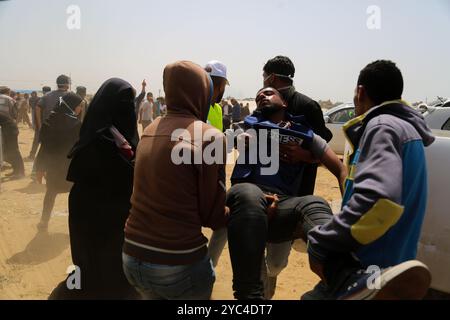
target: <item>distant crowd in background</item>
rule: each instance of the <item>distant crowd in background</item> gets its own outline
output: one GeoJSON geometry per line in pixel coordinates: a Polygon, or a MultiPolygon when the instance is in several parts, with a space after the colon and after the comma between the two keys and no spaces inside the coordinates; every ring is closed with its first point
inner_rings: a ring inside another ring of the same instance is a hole
{"type": "MultiPolygon", "coordinates": [[[[53,91],[49,86],[44,86],[41,92],[33,91],[30,93],[22,93],[14,91],[6,86],[0,86],[0,115],[3,139],[3,150],[4,160],[12,165],[13,171],[4,175],[10,179],[16,179],[24,177],[25,174],[22,156],[19,150],[17,141],[18,131],[18,124],[24,124],[34,131],[34,137],[32,147],[29,155],[25,160],[34,160],[40,144],[39,137],[39,133],[44,121],[48,118],[62,96],[69,92],[70,84],[70,77],[61,74],[56,80],[57,89],[53,91]]],[[[80,86],[76,88],[76,93],[82,100],[80,113],[77,117],[81,122],[84,118],[87,112],[88,104],[87,95],[85,87],[80,86]]],[[[36,172],[33,167],[32,177],[35,181],[35,176],[36,172]]]]}
{"type": "MultiPolygon", "coordinates": [[[[146,83],[145,79],[142,83],[141,92],[136,98],[136,113],[138,118],[138,122],[142,127],[142,131],[151,124],[153,120],[160,116],[165,116],[167,113],[167,108],[164,97],[158,97],[155,102],[153,93],[150,92],[146,93],[146,83]]],[[[220,126],[223,132],[231,128],[233,123],[238,123],[242,121],[251,114],[249,103],[243,104],[234,98],[230,98],[230,100],[223,99],[220,103],[220,110],[219,122],[223,122],[220,126]]],[[[208,117],[213,117],[213,111],[208,117]]]]}

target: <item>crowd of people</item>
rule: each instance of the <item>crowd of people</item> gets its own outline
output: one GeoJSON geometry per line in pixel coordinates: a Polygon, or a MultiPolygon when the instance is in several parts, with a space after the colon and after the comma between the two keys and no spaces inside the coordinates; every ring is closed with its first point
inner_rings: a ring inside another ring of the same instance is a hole
{"type": "Polygon", "coordinates": [[[226,65],[219,61],[211,61],[203,67],[188,61],[179,61],[165,66],[163,77],[165,97],[154,98],[143,81],[140,94],[125,80],[115,78],[105,81],[88,105],[85,88],[79,87],[76,94],[69,91],[70,79],[63,75],[57,78],[57,90],[48,92],[39,99],[34,91],[30,97],[15,97],[6,86],[0,88],[0,116],[6,159],[13,167],[13,178],[24,176],[24,168],[17,141],[17,121],[24,121],[35,128],[35,137],[29,158],[33,159],[38,149],[33,168],[38,183],[45,176],[47,188],[39,230],[46,232],[56,195],[69,191],[69,227],[72,261],[81,271],[81,289],[70,289],[64,279],[49,296],[53,299],[210,299],[216,277],[215,269],[227,240],[232,267],[235,299],[250,300],[271,299],[275,293],[277,277],[287,265],[293,241],[300,239],[306,242],[311,269],[322,280],[301,299],[421,299],[430,285],[430,274],[427,267],[415,259],[425,208],[427,190],[424,148],[432,144],[434,139],[422,116],[402,100],[403,80],[401,72],[392,61],[380,60],[370,63],[358,75],[354,98],[357,117],[343,127],[353,150],[345,166],[327,144],[333,137],[325,125],[321,109],[317,102],[296,90],[294,86],[295,66],[288,57],[278,56],[265,63],[262,88],[255,94],[256,110],[252,112],[233,98],[229,103],[223,99],[228,82],[226,65]],[[314,195],[317,170],[321,163],[337,178],[344,199],[341,211],[334,216],[327,201],[314,195]],[[237,147],[243,141],[246,152],[240,153],[231,177],[231,188],[227,191],[225,169],[227,148],[237,147]],[[251,161],[254,145],[268,147],[270,155],[280,160],[276,173],[264,174],[270,164],[258,156],[251,161]],[[173,162],[174,153],[190,160],[212,149],[219,161],[173,162]],[[378,286],[368,285],[374,275],[367,270],[374,266],[379,267],[378,286]],[[234,146],[227,146],[225,134],[231,127],[235,133],[234,146]],[[210,228],[214,231],[209,241],[202,232],[202,228],[210,228]],[[32,109],[32,122],[24,115],[32,109]],[[138,135],[138,124],[142,125],[142,136],[138,135]],[[200,130],[201,138],[194,136],[200,130]]]}

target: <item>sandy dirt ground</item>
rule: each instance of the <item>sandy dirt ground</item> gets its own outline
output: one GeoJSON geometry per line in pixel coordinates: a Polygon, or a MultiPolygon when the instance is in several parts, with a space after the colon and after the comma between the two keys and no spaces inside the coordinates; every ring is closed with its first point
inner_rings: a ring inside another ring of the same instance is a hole
{"type": "MultiPolygon", "coordinates": [[[[53,212],[48,234],[38,233],[36,227],[39,221],[45,189],[45,185],[34,184],[30,178],[32,162],[25,162],[27,177],[16,181],[5,181],[1,182],[0,201],[0,299],[46,299],[54,287],[65,278],[67,269],[71,266],[71,260],[68,230],[68,221],[67,194],[62,194],[58,196],[53,212]]],[[[298,251],[292,250],[287,268],[280,274],[274,299],[281,300],[298,300],[302,293],[309,290],[314,286],[318,279],[309,269],[307,258],[304,244],[295,245],[298,251]]],[[[215,285],[212,298],[224,300],[233,299],[232,288],[232,273],[228,250],[227,246],[222,255],[216,270],[217,279],[215,285]]],[[[338,207],[341,199],[337,181],[329,172],[320,167],[317,181],[315,194],[323,197],[331,203],[334,210],[338,207]]],[[[28,156],[33,136],[33,131],[20,124],[19,146],[23,157],[28,156]]],[[[232,166],[228,166],[227,175],[231,173],[232,166]]],[[[208,237],[212,233],[208,230],[204,230],[208,237]]],[[[2,177],[10,171],[2,171],[2,177]]]]}

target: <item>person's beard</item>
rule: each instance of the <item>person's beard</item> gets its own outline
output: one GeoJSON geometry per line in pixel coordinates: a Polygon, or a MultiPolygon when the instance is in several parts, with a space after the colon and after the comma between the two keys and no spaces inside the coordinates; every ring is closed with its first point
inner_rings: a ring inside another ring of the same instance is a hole
{"type": "Polygon", "coordinates": [[[283,106],[279,105],[272,104],[268,104],[260,107],[256,110],[261,114],[262,117],[267,119],[271,118],[271,117],[282,109],[283,109],[283,106]]]}

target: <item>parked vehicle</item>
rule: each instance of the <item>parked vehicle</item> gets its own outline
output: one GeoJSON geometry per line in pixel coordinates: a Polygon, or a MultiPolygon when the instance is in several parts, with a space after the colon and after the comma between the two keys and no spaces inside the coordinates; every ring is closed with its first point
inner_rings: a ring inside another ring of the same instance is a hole
{"type": "Polygon", "coordinates": [[[431,102],[432,103],[428,103],[428,106],[435,107],[441,107],[445,104],[448,103],[449,100],[443,97],[439,97],[439,95],[436,100],[431,102]]]}
{"type": "Polygon", "coordinates": [[[327,127],[332,133],[333,137],[329,144],[331,148],[335,153],[339,154],[343,154],[345,149],[345,144],[346,140],[342,128],[343,125],[350,120],[355,117],[355,109],[353,103],[346,103],[328,110],[324,115],[324,119],[327,127]]]}
{"type": "MultiPolygon", "coordinates": [[[[329,144],[333,151],[338,154],[344,154],[345,146],[345,137],[342,128],[344,124],[355,116],[354,105],[349,103],[347,103],[331,109],[324,114],[324,118],[326,125],[333,133],[333,138],[329,144]]],[[[428,125],[431,129],[448,131],[450,128],[450,99],[439,107],[429,106],[421,104],[418,107],[421,111],[428,125]]]]}
{"type": "Polygon", "coordinates": [[[448,101],[440,107],[433,107],[427,106],[427,110],[424,114],[424,116],[428,125],[431,129],[442,130],[450,130],[450,101],[448,101]]]}
{"type": "Polygon", "coordinates": [[[427,209],[418,250],[418,259],[424,263],[430,268],[432,275],[432,283],[431,288],[445,293],[450,294],[450,201],[449,193],[450,187],[450,131],[433,131],[436,135],[436,141],[430,147],[426,148],[428,179],[429,188],[428,193],[428,202],[427,209]]]}

